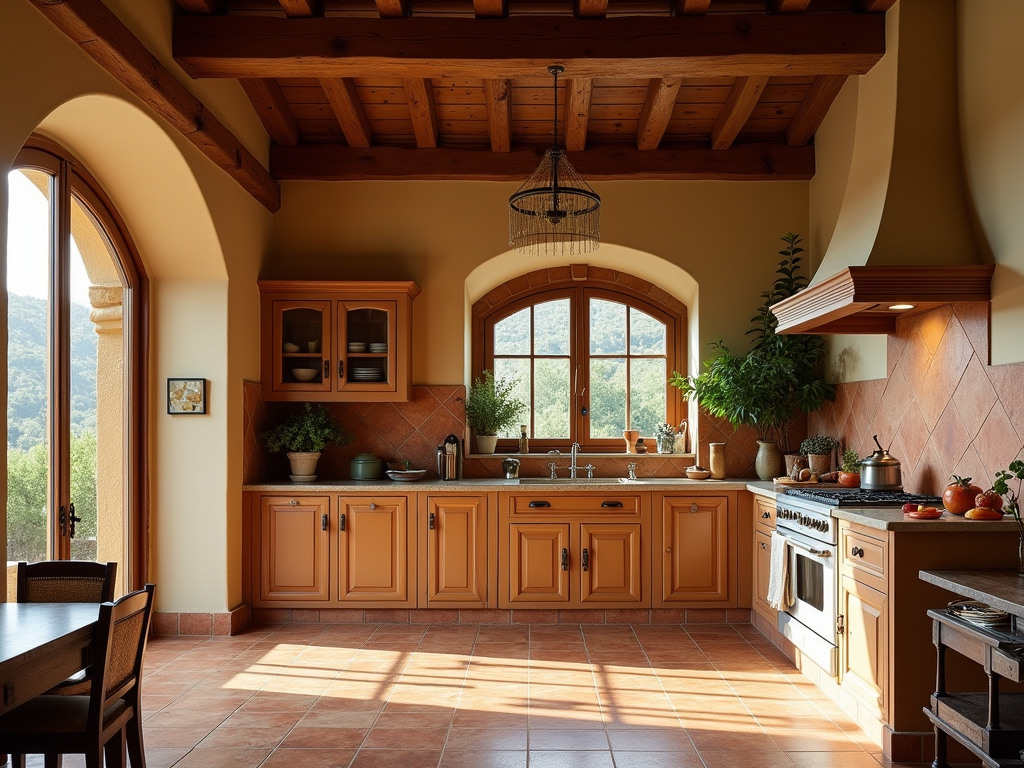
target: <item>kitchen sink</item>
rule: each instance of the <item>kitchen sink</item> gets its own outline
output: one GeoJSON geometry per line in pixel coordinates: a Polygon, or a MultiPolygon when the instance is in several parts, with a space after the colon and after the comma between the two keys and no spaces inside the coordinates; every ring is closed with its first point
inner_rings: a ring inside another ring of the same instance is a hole
{"type": "Polygon", "coordinates": [[[528,478],[519,478],[518,483],[523,484],[556,485],[559,484],[613,484],[626,482],[626,478],[596,478],[580,477],[574,478],[560,477],[556,478],[542,477],[530,477],[528,478]]]}

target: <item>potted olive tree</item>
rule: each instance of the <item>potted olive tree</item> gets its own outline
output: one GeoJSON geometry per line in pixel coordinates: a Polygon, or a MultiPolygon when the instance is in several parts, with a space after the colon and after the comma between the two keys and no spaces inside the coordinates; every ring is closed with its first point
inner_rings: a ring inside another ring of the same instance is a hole
{"type": "Polygon", "coordinates": [[[492,370],[483,370],[483,381],[478,377],[468,389],[466,400],[466,415],[467,423],[476,434],[476,446],[479,453],[494,453],[499,432],[517,423],[521,413],[526,409],[526,404],[513,395],[518,385],[518,379],[506,378],[496,381],[492,370]]]}
{"type": "Polygon", "coordinates": [[[759,445],[755,464],[759,478],[766,480],[782,474],[783,468],[782,454],[790,452],[789,429],[800,413],[817,410],[825,401],[835,399],[835,387],[823,378],[821,370],[826,352],[825,342],[820,336],[795,334],[780,335],[776,332],[777,320],[770,310],[772,305],[795,294],[807,286],[807,278],[800,274],[800,236],[790,233],[781,238],[788,247],[778,252],[785,257],[776,271],[778,276],[771,290],[762,292],[763,302],[753,320],[751,349],[746,354],[734,355],[721,341],[711,343],[716,355],[705,362],[705,371],[697,376],[686,376],[674,371],[669,381],[713,416],[726,419],[736,428],[745,424],[753,429],[759,445]]]}
{"type": "Polygon", "coordinates": [[[325,406],[306,403],[299,413],[288,415],[280,424],[260,434],[272,453],[286,451],[291,467],[291,479],[296,482],[310,482],[316,478],[316,464],[325,446],[330,443],[345,445],[351,442],[353,436],[344,432],[341,426],[333,418],[325,406]]]}

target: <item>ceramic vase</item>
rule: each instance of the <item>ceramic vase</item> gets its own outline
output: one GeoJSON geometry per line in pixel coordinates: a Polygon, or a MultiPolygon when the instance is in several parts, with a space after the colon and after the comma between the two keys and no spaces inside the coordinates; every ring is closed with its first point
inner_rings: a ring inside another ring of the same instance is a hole
{"type": "Polygon", "coordinates": [[[725,462],[725,453],[726,443],[717,442],[709,443],[709,461],[710,479],[724,479],[726,475],[725,462]]]}
{"type": "Polygon", "coordinates": [[[776,441],[766,441],[758,440],[758,449],[755,459],[755,469],[759,479],[766,481],[771,480],[781,475],[784,469],[784,460],[776,441]]]}
{"type": "Polygon", "coordinates": [[[478,435],[476,437],[476,441],[477,451],[481,454],[493,454],[496,449],[496,445],[498,438],[496,435],[478,435]]]}
{"type": "Polygon", "coordinates": [[[626,447],[626,453],[629,454],[636,453],[636,444],[639,437],[639,430],[623,430],[623,437],[626,447]]]}
{"type": "Polygon", "coordinates": [[[659,436],[656,438],[657,452],[660,454],[671,454],[675,452],[674,449],[675,437],[672,435],[668,435],[664,436],[659,436]]]}

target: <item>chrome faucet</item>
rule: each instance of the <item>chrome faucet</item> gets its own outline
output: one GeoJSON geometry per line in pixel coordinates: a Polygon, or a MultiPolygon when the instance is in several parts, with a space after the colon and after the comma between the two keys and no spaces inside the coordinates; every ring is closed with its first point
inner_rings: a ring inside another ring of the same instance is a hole
{"type": "Polygon", "coordinates": [[[636,480],[637,478],[635,473],[638,465],[634,462],[630,462],[627,466],[628,475],[627,479],[632,480],[636,480]]]}
{"type": "Polygon", "coordinates": [[[571,460],[569,468],[570,472],[570,478],[575,479],[577,476],[577,471],[579,468],[577,465],[577,461],[580,445],[574,441],[571,446],[571,460]]]}

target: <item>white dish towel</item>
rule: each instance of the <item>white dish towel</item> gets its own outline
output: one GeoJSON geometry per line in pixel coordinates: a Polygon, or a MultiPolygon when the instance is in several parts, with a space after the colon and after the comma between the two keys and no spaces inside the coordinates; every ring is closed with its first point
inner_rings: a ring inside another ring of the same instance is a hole
{"type": "Polygon", "coordinates": [[[767,596],[767,601],[774,610],[784,610],[794,603],[789,572],[789,546],[786,537],[773,530],[771,541],[769,581],[767,596]]]}

